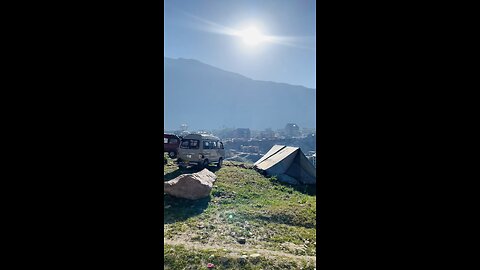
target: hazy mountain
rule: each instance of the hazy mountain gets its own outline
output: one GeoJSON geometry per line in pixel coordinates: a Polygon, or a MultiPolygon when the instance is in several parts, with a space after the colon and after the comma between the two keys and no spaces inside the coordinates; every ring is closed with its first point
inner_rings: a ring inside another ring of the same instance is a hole
{"type": "Polygon", "coordinates": [[[283,128],[288,123],[295,123],[302,127],[315,127],[316,116],[315,89],[281,83],[253,80],[238,74],[222,70],[195,60],[164,58],[164,118],[166,130],[178,129],[182,123],[187,123],[190,129],[217,129],[223,126],[230,127],[242,127],[260,130],[267,128],[283,128]]]}

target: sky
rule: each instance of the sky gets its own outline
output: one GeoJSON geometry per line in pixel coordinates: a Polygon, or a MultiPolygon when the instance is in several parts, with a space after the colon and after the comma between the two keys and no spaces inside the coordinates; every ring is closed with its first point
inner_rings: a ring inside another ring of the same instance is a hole
{"type": "Polygon", "coordinates": [[[316,9],[315,0],[174,0],[164,0],[164,57],[195,59],[210,65],[257,80],[271,81],[316,88],[316,9]]]}

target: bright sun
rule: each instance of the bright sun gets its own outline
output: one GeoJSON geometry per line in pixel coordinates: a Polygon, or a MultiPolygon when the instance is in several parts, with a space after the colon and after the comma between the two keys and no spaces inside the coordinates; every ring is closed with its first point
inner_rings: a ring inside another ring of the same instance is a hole
{"type": "Polygon", "coordinates": [[[240,32],[240,36],[241,36],[245,44],[252,46],[256,45],[260,43],[264,40],[264,37],[260,31],[254,27],[249,27],[251,28],[245,29],[246,30],[240,32]]]}

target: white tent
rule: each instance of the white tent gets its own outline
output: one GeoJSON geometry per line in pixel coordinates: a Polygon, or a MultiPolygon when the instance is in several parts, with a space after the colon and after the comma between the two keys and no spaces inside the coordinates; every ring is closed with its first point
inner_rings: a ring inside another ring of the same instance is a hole
{"type": "Polygon", "coordinates": [[[295,184],[316,184],[316,170],[312,163],[308,160],[300,148],[281,145],[274,145],[267,153],[254,164],[254,167],[259,170],[266,172],[267,175],[272,176],[277,176],[280,181],[295,184]]]}

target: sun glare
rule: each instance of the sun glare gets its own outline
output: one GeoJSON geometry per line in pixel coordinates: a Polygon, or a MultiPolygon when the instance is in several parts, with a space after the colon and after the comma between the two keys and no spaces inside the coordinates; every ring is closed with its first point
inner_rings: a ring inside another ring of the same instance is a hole
{"type": "Polygon", "coordinates": [[[256,45],[264,41],[264,37],[260,31],[256,28],[254,27],[250,27],[241,32],[240,31],[240,36],[241,36],[245,44],[252,46],[256,45]]]}

